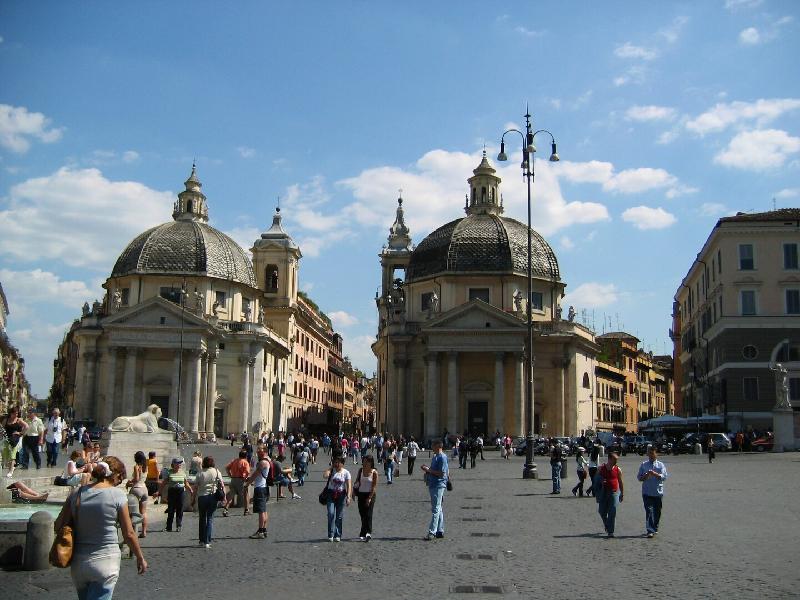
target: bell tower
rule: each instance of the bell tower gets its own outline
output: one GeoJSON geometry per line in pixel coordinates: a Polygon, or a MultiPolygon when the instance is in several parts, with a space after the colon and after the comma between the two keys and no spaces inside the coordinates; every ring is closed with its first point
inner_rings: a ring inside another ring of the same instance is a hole
{"type": "Polygon", "coordinates": [[[467,180],[470,188],[465,209],[466,214],[502,214],[504,210],[502,203],[502,198],[499,193],[500,177],[496,175],[496,169],[490,164],[484,149],[481,163],[473,171],[473,176],[467,180]]]}
{"type": "Polygon", "coordinates": [[[186,189],[178,194],[178,198],[174,204],[173,214],[172,215],[174,220],[190,220],[195,221],[208,222],[208,212],[206,196],[201,191],[202,185],[197,176],[195,164],[193,162],[191,174],[184,184],[186,189]]]}
{"type": "Polygon", "coordinates": [[[257,239],[251,249],[258,288],[264,293],[264,303],[266,307],[291,307],[297,304],[299,261],[302,255],[299,247],[283,228],[281,210],[278,206],[273,217],[272,226],[257,239]]]}

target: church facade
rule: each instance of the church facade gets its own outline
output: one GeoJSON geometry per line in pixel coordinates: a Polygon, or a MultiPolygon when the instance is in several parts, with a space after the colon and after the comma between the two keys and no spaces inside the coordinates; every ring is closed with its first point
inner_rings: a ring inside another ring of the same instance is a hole
{"type": "Polygon", "coordinates": [[[400,198],[388,241],[380,254],[382,274],[381,294],[376,298],[380,326],[373,351],[378,360],[378,427],[388,432],[419,436],[423,441],[442,436],[443,432],[525,435],[531,425],[536,435],[575,435],[590,429],[593,423],[592,385],[598,349],[592,332],[570,318],[563,320],[560,302],[565,289],[555,253],[543,237],[532,230],[532,285],[530,298],[534,331],[533,422],[525,410],[527,315],[527,226],[505,216],[499,178],[485,155],[469,180],[464,216],[437,228],[414,249],[400,198]]]}
{"type": "MultiPolygon", "coordinates": [[[[280,209],[276,210],[272,225],[251,247],[252,260],[234,240],[209,225],[207,201],[194,168],[174,205],[173,220],[145,231],[130,242],[117,260],[105,285],[105,301],[84,306],[82,316],[67,336],[76,349],[73,404],[74,418],[106,425],[117,416],[142,413],[149,404],[160,405],[163,415],[179,422],[194,439],[231,433],[300,429],[304,424],[306,397],[297,393],[295,361],[300,341],[305,339],[301,314],[310,310],[297,295],[300,249],[282,227],[280,209]]],[[[319,352],[330,343],[331,332],[318,326],[319,352]]],[[[325,397],[316,399],[323,408],[325,397]]]]}

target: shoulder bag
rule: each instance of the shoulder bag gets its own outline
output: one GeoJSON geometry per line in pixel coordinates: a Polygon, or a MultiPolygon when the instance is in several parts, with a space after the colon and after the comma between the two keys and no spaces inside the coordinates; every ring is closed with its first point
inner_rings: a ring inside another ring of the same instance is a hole
{"type": "Polygon", "coordinates": [[[333,474],[333,469],[331,469],[331,472],[328,478],[323,491],[319,495],[319,503],[322,505],[327,505],[328,500],[330,496],[329,484],[333,474]]]}
{"type": "Polygon", "coordinates": [[[225,500],[226,496],[223,483],[220,475],[219,470],[217,470],[216,487],[215,486],[214,496],[215,500],[219,502],[223,502],[225,500]]]}
{"type": "Polygon", "coordinates": [[[58,568],[65,568],[70,566],[73,555],[75,539],[75,532],[77,525],[77,515],[80,504],[80,499],[81,488],[78,489],[74,508],[70,509],[70,519],[69,523],[63,523],[57,532],[49,553],[49,560],[50,564],[58,568]]]}

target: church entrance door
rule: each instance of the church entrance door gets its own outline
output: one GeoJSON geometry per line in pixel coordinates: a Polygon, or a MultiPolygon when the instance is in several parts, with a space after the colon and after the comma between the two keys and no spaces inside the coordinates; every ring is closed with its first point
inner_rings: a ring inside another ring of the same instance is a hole
{"type": "Polygon", "coordinates": [[[487,435],[488,417],[488,402],[480,401],[470,401],[468,404],[467,426],[469,435],[476,435],[480,434],[485,439],[487,435]]]}
{"type": "Polygon", "coordinates": [[[162,417],[175,418],[170,415],[168,410],[169,402],[169,396],[151,395],[150,398],[150,404],[154,404],[158,405],[162,412],[162,417]]]}

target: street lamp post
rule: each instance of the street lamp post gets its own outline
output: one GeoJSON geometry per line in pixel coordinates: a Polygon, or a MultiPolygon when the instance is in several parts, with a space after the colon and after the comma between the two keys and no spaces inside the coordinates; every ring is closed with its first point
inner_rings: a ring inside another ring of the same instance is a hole
{"type": "Polygon", "coordinates": [[[525,133],[515,128],[508,129],[502,134],[500,152],[497,157],[497,161],[507,161],[508,157],[505,152],[504,138],[507,133],[515,132],[521,136],[523,141],[522,153],[523,157],[521,165],[523,176],[527,182],[527,335],[526,380],[526,460],[523,472],[523,479],[537,479],[537,472],[533,451],[534,437],[533,380],[535,360],[533,350],[533,331],[531,298],[532,286],[532,247],[531,224],[531,196],[534,177],[534,154],[536,150],[534,143],[535,135],[545,133],[551,137],[551,150],[550,162],[557,162],[559,158],[554,137],[550,132],[544,129],[533,131],[529,112],[526,108],[525,121],[525,133]]]}

